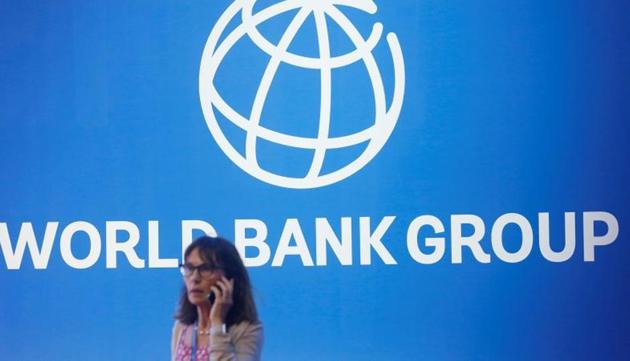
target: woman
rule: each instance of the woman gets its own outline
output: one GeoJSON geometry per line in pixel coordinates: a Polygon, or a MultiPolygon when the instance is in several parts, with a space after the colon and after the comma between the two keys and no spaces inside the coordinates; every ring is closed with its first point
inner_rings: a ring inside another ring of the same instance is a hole
{"type": "Polygon", "coordinates": [[[173,361],[203,361],[210,360],[251,361],[260,360],[263,338],[262,325],[258,319],[249,277],[238,252],[231,243],[221,238],[205,236],[194,241],[186,250],[184,254],[185,262],[179,266],[183,276],[184,284],[172,336],[171,351],[173,361]]]}

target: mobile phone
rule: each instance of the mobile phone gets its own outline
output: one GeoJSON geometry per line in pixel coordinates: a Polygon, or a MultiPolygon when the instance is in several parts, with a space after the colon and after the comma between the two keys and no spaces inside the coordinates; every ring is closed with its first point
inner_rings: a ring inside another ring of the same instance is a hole
{"type": "Polygon", "coordinates": [[[211,291],[208,296],[208,299],[211,304],[213,304],[215,300],[215,296],[214,292],[211,291]]]}

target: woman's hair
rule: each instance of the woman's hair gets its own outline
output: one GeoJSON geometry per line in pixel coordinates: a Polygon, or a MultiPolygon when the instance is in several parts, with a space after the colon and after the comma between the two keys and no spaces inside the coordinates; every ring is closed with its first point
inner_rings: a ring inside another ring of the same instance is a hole
{"type": "MultiPolygon", "coordinates": [[[[222,238],[218,237],[202,236],[190,244],[185,251],[184,256],[185,260],[195,248],[198,251],[200,258],[205,262],[223,269],[226,278],[234,280],[233,298],[233,302],[232,306],[228,312],[225,322],[227,327],[245,321],[252,323],[259,323],[256,307],[253,298],[251,283],[246,269],[238,252],[233,244],[222,238]]],[[[196,323],[198,315],[196,306],[188,301],[186,286],[184,285],[182,290],[178,308],[175,318],[184,324],[190,325],[196,323]]]]}

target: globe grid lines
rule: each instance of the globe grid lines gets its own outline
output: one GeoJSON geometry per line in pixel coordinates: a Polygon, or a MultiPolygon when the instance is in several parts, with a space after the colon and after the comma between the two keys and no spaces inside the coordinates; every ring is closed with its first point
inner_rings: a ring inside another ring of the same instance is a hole
{"type": "Polygon", "coordinates": [[[260,180],[278,186],[290,188],[314,188],[332,184],[350,176],[362,168],[380,151],[393,131],[401,109],[404,95],[404,62],[398,39],[394,33],[389,33],[386,37],[394,64],[394,91],[389,110],[387,110],[385,91],[381,74],[372,51],[379,41],[383,28],[381,23],[374,24],[371,34],[366,41],[351,22],[335,5],[351,6],[372,14],[376,12],[376,6],[371,0],[341,0],[329,1],[307,0],[298,1],[290,0],[277,3],[253,14],[254,0],[234,1],[220,17],[210,33],[203,52],[200,68],[199,89],[201,104],[208,128],[222,150],[240,168],[260,180]],[[268,92],[280,63],[285,63],[308,69],[318,68],[321,74],[319,130],[316,138],[298,136],[277,132],[260,125],[260,118],[268,92]],[[351,134],[329,138],[332,69],[350,64],[363,59],[373,88],[375,109],[374,123],[369,127],[351,134]],[[249,119],[244,117],[225,102],[214,85],[214,77],[219,66],[230,49],[246,34],[259,48],[271,56],[259,85],[249,119]],[[315,150],[309,170],[304,177],[291,177],[275,174],[259,167],[256,155],[256,142],[258,138],[289,147],[315,150]],[[311,58],[287,52],[289,45],[306,20],[312,13],[315,19],[319,49],[319,58],[311,58]],[[320,174],[327,150],[350,147],[368,141],[367,146],[357,158],[340,168],[325,174],[320,174]],[[273,45],[258,32],[257,25],[275,16],[294,9],[299,9],[279,41],[278,45],[273,45]],[[349,37],[356,49],[351,52],[334,57],[330,56],[330,47],[326,16],[333,20],[349,37]],[[235,149],[225,136],[215,116],[214,107],[230,121],[247,133],[245,156],[235,149]],[[229,32],[217,47],[218,40],[226,29],[228,24],[240,11],[242,22],[229,32]]]}
{"type": "MultiPolygon", "coordinates": [[[[268,41],[258,30],[255,25],[259,24],[274,16],[294,9],[303,6],[305,0],[297,1],[292,1],[288,0],[274,5],[261,11],[254,16],[252,14],[253,10],[253,6],[243,8],[242,17],[243,24],[246,28],[247,34],[258,47],[270,56],[277,52],[277,46],[268,41]],[[260,15],[261,21],[255,21],[253,20],[260,15]]],[[[372,31],[365,42],[366,44],[355,51],[345,54],[333,57],[329,61],[333,69],[343,67],[352,64],[361,59],[361,55],[372,51],[379,41],[382,34],[383,28],[382,24],[376,23],[373,27],[372,31]]],[[[308,57],[288,52],[282,52],[282,58],[284,63],[303,68],[319,70],[323,66],[321,58],[308,57]]]]}
{"type": "MultiPolygon", "coordinates": [[[[275,143],[296,148],[313,149],[317,147],[316,138],[295,136],[289,134],[279,133],[257,125],[258,124],[251,124],[249,120],[236,111],[224,101],[212,83],[210,85],[211,96],[215,99],[214,104],[221,113],[243,130],[255,132],[265,139],[275,143]]],[[[327,139],[325,144],[328,149],[333,149],[356,145],[367,141],[373,138],[374,127],[368,127],[365,130],[348,135],[327,139]]],[[[214,59],[222,59],[233,45],[244,35],[243,28],[247,28],[246,24],[242,24],[243,27],[239,26],[226,38],[214,54],[214,59]]],[[[261,23],[278,14],[282,11],[287,11],[296,7],[280,7],[283,3],[301,3],[304,1],[287,1],[271,6],[279,8],[272,12],[264,10],[255,16],[262,16],[257,23],[261,23]]],[[[216,61],[210,64],[212,76],[216,71],[220,61],[216,61]]],[[[215,27],[216,29],[220,23],[218,21],[215,27]]],[[[204,90],[200,88],[200,94],[204,90]]],[[[360,55],[355,58],[360,59],[360,55]]],[[[236,2],[232,5],[238,5],[236,2]]]]}
{"type": "MultiPolygon", "coordinates": [[[[255,167],[260,168],[256,160],[256,138],[258,137],[255,130],[260,123],[260,118],[268,92],[282,59],[279,53],[286,51],[306,19],[310,14],[310,9],[302,7],[286,29],[279,42],[277,48],[280,52],[275,52],[268,63],[259,85],[252,108],[246,133],[246,145],[245,158],[251,167],[255,167]]],[[[243,16],[243,23],[245,20],[245,16],[243,16]]],[[[252,1],[251,6],[254,6],[252,1]]]]}

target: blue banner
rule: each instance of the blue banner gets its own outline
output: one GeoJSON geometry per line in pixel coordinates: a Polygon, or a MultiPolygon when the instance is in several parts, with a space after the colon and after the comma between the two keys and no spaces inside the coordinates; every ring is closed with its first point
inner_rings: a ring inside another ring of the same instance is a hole
{"type": "Polygon", "coordinates": [[[629,237],[630,131],[630,14],[624,1],[488,1],[482,2],[398,0],[68,1],[7,1],[0,3],[0,274],[0,358],[26,360],[169,360],[171,332],[182,283],[178,267],[185,246],[202,234],[220,235],[234,242],[250,274],[265,335],[262,357],[266,360],[619,360],[630,355],[629,237]]]}

